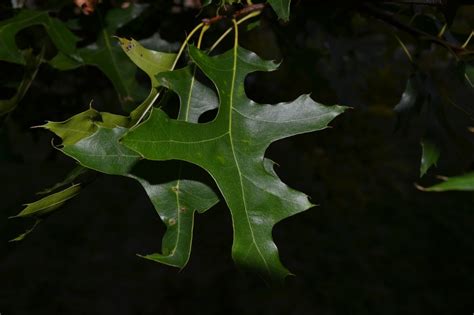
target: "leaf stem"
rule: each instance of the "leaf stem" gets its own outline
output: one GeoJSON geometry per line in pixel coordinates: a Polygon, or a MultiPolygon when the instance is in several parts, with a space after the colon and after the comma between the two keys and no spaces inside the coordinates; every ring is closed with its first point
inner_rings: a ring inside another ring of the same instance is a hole
{"type": "Polygon", "coordinates": [[[412,56],[408,49],[404,43],[396,33],[393,33],[394,36],[402,48],[409,60],[413,65],[414,63],[414,61],[412,56]]]}
{"type": "Polygon", "coordinates": [[[206,23],[202,22],[196,26],[190,33],[186,38],[179,50],[175,60],[170,70],[171,72],[176,67],[177,63],[181,56],[188,43],[192,37],[199,29],[205,25],[205,24],[206,23]]]}
{"type": "Polygon", "coordinates": [[[200,49],[202,41],[204,34],[210,27],[210,25],[204,25],[204,26],[201,30],[199,37],[198,42],[196,47],[199,49],[200,49]]]}
{"type": "MultiPolygon", "coordinates": [[[[230,27],[221,35],[211,47],[208,52],[212,52],[225,38],[234,28],[235,27],[230,27]]],[[[242,18],[236,22],[236,25],[238,25],[248,20],[261,14],[262,11],[255,11],[251,13],[242,18]]]]}
{"type": "MultiPolygon", "coordinates": [[[[213,51],[224,39],[234,28],[238,28],[238,25],[256,16],[260,15],[265,5],[261,4],[253,4],[241,10],[234,14],[233,19],[234,26],[225,31],[211,47],[209,50],[209,52],[213,51]],[[236,17],[246,14],[247,15],[237,21],[236,22],[236,17]]],[[[194,28],[189,34],[183,43],[180,48],[173,64],[169,71],[174,70],[189,41],[198,30],[202,28],[201,32],[199,36],[197,47],[200,48],[203,36],[205,32],[209,29],[210,25],[214,22],[223,18],[223,16],[218,16],[213,19],[205,19],[194,28]]],[[[141,123],[144,118],[153,106],[153,105],[160,95],[160,91],[156,93],[156,94],[148,106],[137,121],[132,128],[136,126],[141,123]]]]}
{"type": "MultiPolygon", "coordinates": [[[[181,46],[175,59],[173,64],[170,69],[170,71],[174,70],[180,58],[183,53],[186,46],[194,34],[201,28],[206,25],[208,27],[204,22],[202,22],[196,26],[189,34],[181,46]]],[[[160,95],[160,91],[156,93],[156,94],[148,106],[145,110],[132,128],[138,125],[144,118],[153,106],[153,105],[160,95]]],[[[206,31],[204,29],[201,33],[199,41],[200,40],[201,40],[204,32],[206,31]]]]}

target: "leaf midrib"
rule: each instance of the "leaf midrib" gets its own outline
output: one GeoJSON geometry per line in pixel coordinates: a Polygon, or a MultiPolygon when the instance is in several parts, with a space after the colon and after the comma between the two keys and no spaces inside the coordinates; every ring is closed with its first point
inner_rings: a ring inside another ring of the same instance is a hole
{"type": "MultiPolygon", "coordinates": [[[[271,273],[267,262],[261,251],[255,238],[254,232],[252,227],[248,213],[246,197],[242,178],[243,177],[238,160],[236,155],[233,141],[232,124],[232,115],[234,110],[234,90],[235,86],[237,69],[238,47],[238,29],[236,26],[235,31],[235,39],[233,51],[233,63],[231,85],[229,104],[230,108],[228,116],[228,132],[232,153],[236,167],[238,172],[239,180],[241,191],[244,207],[244,211],[245,215],[251,235],[253,243],[259,255],[262,259],[264,263],[268,273],[271,273]]],[[[248,250],[250,252],[250,246],[248,250]]]]}

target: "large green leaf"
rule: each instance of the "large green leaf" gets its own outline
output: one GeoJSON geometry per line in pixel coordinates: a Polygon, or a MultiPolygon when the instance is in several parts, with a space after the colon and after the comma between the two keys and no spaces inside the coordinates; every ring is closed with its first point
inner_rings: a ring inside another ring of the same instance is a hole
{"type": "Polygon", "coordinates": [[[134,103],[144,98],[145,92],[135,79],[136,67],[122,51],[117,41],[113,37],[118,29],[137,17],[147,6],[141,5],[132,5],[126,9],[114,9],[109,11],[106,16],[104,21],[101,20],[102,26],[97,42],[83,48],[77,50],[77,57],[71,56],[61,52],[49,62],[51,65],[60,70],[70,70],[85,65],[92,65],[97,67],[107,76],[114,86],[119,95],[120,102],[127,108],[134,103]]]}
{"type": "MultiPolygon", "coordinates": [[[[245,77],[250,73],[256,71],[270,71],[276,69],[276,65],[272,62],[262,60],[255,54],[235,45],[234,49],[222,55],[211,57],[195,48],[190,47],[190,56],[199,67],[213,82],[217,88],[220,100],[219,111],[215,120],[209,123],[193,124],[169,118],[162,110],[154,109],[149,119],[125,136],[122,142],[145,158],[153,160],[182,160],[198,165],[210,173],[222,193],[231,212],[234,230],[233,257],[237,263],[256,271],[266,278],[282,279],[289,273],[279,260],[277,247],[272,239],[272,229],[275,224],[285,218],[306,210],[312,206],[306,195],[290,188],[283,183],[273,171],[273,162],[264,158],[265,149],[274,141],[294,135],[324,129],[331,120],[344,111],[344,107],[338,106],[328,107],[315,102],[306,94],[293,102],[274,105],[261,105],[249,100],[246,96],[244,86],[245,77]]],[[[166,82],[166,73],[159,78],[162,82],[166,82]]]]}
{"type": "Polygon", "coordinates": [[[36,25],[41,25],[43,26],[58,50],[65,54],[72,56],[75,56],[76,44],[79,39],[58,19],[50,17],[48,13],[44,11],[21,10],[20,13],[12,18],[5,20],[0,23],[0,60],[20,64],[26,64],[26,60],[19,50],[15,41],[15,37],[18,32],[28,27],[36,25]]]}
{"type": "Polygon", "coordinates": [[[424,191],[434,192],[453,191],[474,191],[474,173],[472,172],[459,176],[447,178],[443,178],[444,181],[428,188],[417,187],[424,191]]]}
{"type": "MultiPolygon", "coordinates": [[[[77,115],[62,123],[48,123],[44,127],[54,132],[63,139],[63,152],[75,159],[83,166],[106,174],[127,176],[135,179],[141,183],[160,217],[167,227],[162,243],[162,253],[147,255],[142,257],[181,268],[185,266],[190,256],[195,211],[202,213],[218,202],[218,198],[214,191],[202,181],[202,176],[196,175],[190,167],[182,163],[161,163],[142,161],[140,155],[121,144],[119,140],[128,129],[123,127],[134,125],[133,119],[101,112],[90,109],[85,112],[77,115]],[[112,123],[112,118],[116,122],[115,127],[112,123]]],[[[162,78],[163,84],[175,89],[183,103],[178,119],[196,123],[200,115],[208,110],[216,108],[218,102],[214,92],[197,81],[193,75],[193,69],[189,66],[182,69],[164,74],[162,78]]],[[[150,68],[144,67],[143,70],[151,75],[150,68]]],[[[154,72],[161,72],[153,65],[154,72]]],[[[152,55],[149,60],[153,59],[152,55]]]]}

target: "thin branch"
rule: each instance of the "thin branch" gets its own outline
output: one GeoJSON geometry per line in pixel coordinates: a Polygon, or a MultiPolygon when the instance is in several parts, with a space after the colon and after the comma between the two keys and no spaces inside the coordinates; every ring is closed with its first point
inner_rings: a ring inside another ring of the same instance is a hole
{"type": "MultiPolygon", "coordinates": [[[[232,16],[233,19],[236,19],[243,15],[246,15],[255,12],[261,11],[265,8],[266,4],[262,3],[258,3],[260,4],[254,4],[245,6],[244,8],[234,13],[232,16]]],[[[202,19],[202,23],[206,25],[210,25],[228,17],[225,15],[218,15],[212,18],[208,18],[202,19]]]]}
{"type": "Polygon", "coordinates": [[[414,27],[399,20],[391,13],[381,9],[375,7],[375,6],[366,3],[361,5],[361,8],[370,15],[376,18],[401,30],[406,32],[411,35],[420,39],[429,41],[443,46],[453,52],[456,56],[461,56],[474,54],[474,51],[462,46],[458,46],[426,32],[414,27]]]}

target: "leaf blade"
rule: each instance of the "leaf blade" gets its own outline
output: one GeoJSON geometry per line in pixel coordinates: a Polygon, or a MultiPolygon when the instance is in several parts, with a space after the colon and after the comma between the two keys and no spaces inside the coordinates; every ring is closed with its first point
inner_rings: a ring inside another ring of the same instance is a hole
{"type": "Polygon", "coordinates": [[[20,213],[14,216],[10,218],[29,217],[41,217],[52,212],[64,204],[65,202],[74,197],[78,194],[81,188],[82,187],[78,184],[69,187],[59,192],[49,195],[29,204],[26,204],[26,206],[20,213]]]}
{"type": "Polygon", "coordinates": [[[454,177],[446,178],[440,183],[427,188],[419,187],[421,190],[431,192],[459,191],[474,191],[474,172],[454,177]]]}
{"type": "Polygon", "coordinates": [[[312,205],[305,194],[293,190],[280,181],[263,156],[270,143],[279,139],[298,134],[326,128],[328,123],[346,109],[341,106],[327,107],[313,101],[306,95],[292,102],[275,106],[257,104],[247,99],[243,86],[246,75],[255,71],[270,71],[276,69],[276,64],[260,59],[257,55],[235,45],[233,50],[215,57],[210,57],[196,48],[190,47],[190,56],[215,85],[219,93],[220,103],[219,111],[215,120],[209,123],[195,125],[171,119],[163,112],[158,109],[153,110],[148,120],[128,133],[122,141],[128,147],[138,152],[147,159],[156,160],[179,159],[198,165],[210,173],[220,190],[231,212],[234,229],[233,258],[238,263],[256,271],[266,278],[282,279],[289,273],[279,260],[277,248],[270,235],[275,224],[285,218],[308,209],[312,205]]]}

